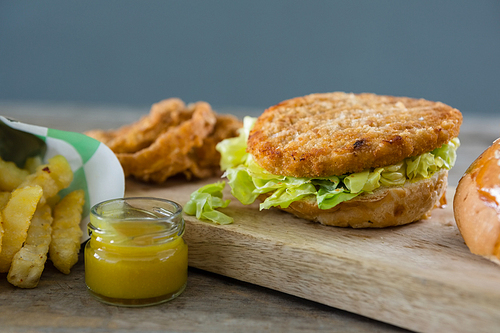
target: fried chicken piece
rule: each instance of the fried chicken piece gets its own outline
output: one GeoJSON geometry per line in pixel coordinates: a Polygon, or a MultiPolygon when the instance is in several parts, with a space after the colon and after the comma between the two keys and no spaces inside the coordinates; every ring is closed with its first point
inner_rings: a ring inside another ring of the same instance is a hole
{"type": "Polygon", "coordinates": [[[217,175],[222,173],[220,169],[220,153],[215,148],[217,144],[224,139],[234,137],[238,135],[238,129],[242,127],[242,122],[237,117],[230,115],[217,115],[217,121],[214,130],[204,141],[202,146],[193,148],[189,155],[194,162],[188,169],[183,172],[189,180],[193,177],[200,178],[205,178],[217,175]]]}
{"type": "Polygon", "coordinates": [[[165,181],[168,177],[184,171],[193,163],[187,154],[194,148],[202,146],[204,140],[213,130],[217,120],[216,115],[212,110],[209,104],[204,102],[198,102],[193,105],[194,111],[190,119],[175,127],[172,127],[167,131],[159,135],[151,145],[134,153],[115,153],[124,169],[125,176],[132,176],[143,181],[160,183],[165,181]]]}
{"type": "Polygon", "coordinates": [[[215,149],[216,144],[224,139],[238,135],[237,130],[242,127],[242,123],[237,117],[230,115],[218,115],[211,108],[209,104],[204,102],[192,103],[186,106],[184,102],[177,98],[169,98],[153,104],[150,113],[136,122],[114,130],[92,130],[84,133],[106,144],[117,156],[123,167],[126,177],[133,177],[148,182],[163,183],[168,178],[177,174],[184,174],[187,179],[196,178],[206,178],[220,174],[220,155],[215,149]]]}
{"type": "Polygon", "coordinates": [[[116,130],[107,131],[99,130],[86,131],[85,134],[98,140],[106,144],[114,153],[133,153],[147,147],[153,143],[159,135],[169,130],[169,128],[177,126],[182,122],[188,120],[194,112],[193,108],[187,108],[184,102],[177,98],[169,98],[161,101],[152,105],[151,109],[149,114],[143,117],[138,121],[132,124],[124,126],[116,130]]]}
{"type": "MultiPolygon", "coordinates": [[[[178,173],[183,173],[187,179],[198,178],[206,178],[222,174],[220,167],[220,153],[215,148],[216,144],[226,138],[234,137],[238,135],[238,129],[242,127],[242,123],[237,117],[230,115],[216,115],[216,123],[213,130],[203,141],[203,145],[199,147],[193,147],[188,154],[180,156],[171,164],[176,166],[175,170],[183,170],[178,173]]],[[[152,182],[161,183],[175,174],[171,167],[161,169],[148,175],[147,181],[152,182]]]]}
{"type": "Polygon", "coordinates": [[[439,147],[458,135],[462,119],[461,112],[443,103],[403,97],[382,96],[373,94],[349,94],[341,92],[334,93],[316,94],[291,99],[280,103],[266,110],[258,119],[249,136],[247,150],[258,164],[272,174],[300,177],[319,177],[345,174],[397,163],[407,157],[420,155],[439,147]]]}

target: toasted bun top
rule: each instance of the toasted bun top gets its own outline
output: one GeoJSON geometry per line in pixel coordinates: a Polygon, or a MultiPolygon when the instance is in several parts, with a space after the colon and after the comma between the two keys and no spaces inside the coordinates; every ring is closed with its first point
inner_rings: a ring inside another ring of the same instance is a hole
{"type": "Polygon", "coordinates": [[[266,110],[258,119],[250,134],[247,144],[247,150],[259,165],[273,174],[300,177],[312,177],[329,176],[362,171],[371,167],[378,167],[396,163],[407,157],[419,155],[439,147],[453,138],[458,136],[462,118],[461,112],[443,103],[403,97],[382,96],[368,93],[358,94],[335,92],[333,93],[313,94],[284,101],[266,110]]]}

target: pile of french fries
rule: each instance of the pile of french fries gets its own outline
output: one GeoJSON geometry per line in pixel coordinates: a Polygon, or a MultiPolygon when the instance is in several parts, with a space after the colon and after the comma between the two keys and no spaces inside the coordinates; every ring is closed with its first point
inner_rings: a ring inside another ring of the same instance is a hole
{"type": "Polygon", "coordinates": [[[69,193],[61,199],[58,193],[69,186],[73,179],[73,173],[69,164],[65,157],[61,155],[57,155],[48,160],[48,164],[42,164],[40,158],[29,158],[24,168],[20,168],[14,163],[0,159],[0,273],[7,273],[7,280],[13,285],[23,288],[35,288],[38,284],[48,256],[56,268],[63,273],[69,274],[72,267],[78,260],[82,232],[80,228],[80,224],[85,197],[83,190],[76,190],[69,193]]]}

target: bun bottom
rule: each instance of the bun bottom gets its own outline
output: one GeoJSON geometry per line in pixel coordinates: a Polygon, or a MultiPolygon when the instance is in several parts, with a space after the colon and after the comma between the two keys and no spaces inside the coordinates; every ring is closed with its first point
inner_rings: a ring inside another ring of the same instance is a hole
{"type": "MultiPolygon", "coordinates": [[[[430,211],[437,206],[441,206],[444,202],[447,185],[448,171],[444,169],[434,174],[431,178],[412,182],[406,182],[404,186],[398,187],[381,187],[369,194],[363,194],[351,200],[343,202],[330,209],[324,210],[318,207],[315,198],[307,198],[293,203],[287,208],[278,208],[301,218],[330,226],[360,228],[381,228],[406,224],[429,217],[430,211]]],[[[272,193],[259,196],[262,201],[272,193]]]]}

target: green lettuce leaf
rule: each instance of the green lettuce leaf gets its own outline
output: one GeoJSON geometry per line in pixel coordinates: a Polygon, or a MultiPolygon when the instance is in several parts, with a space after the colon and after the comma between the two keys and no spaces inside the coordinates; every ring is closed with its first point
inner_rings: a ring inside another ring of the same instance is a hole
{"type": "Polygon", "coordinates": [[[219,208],[224,208],[228,206],[231,200],[222,200],[223,196],[222,191],[225,186],[225,182],[216,182],[218,183],[205,185],[191,194],[190,199],[184,207],[184,212],[189,215],[196,215],[197,219],[210,221],[217,224],[229,224],[233,222],[234,219],[217,210],[219,208]]]}
{"type": "Polygon", "coordinates": [[[406,171],[407,177],[411,182],[422,178],[430,178],[434,173],[443,168],[450,170],[454,166],[456,159],[456,151],[459,147],[460,143],[458,138],[454,138],[449,142],[431,152],[422,154],[418,156],[405,159],[406,165],[406,171]]]}
{"type": "Polygon", "coordinates": [[[219,142],[216,146],[216,150],[221,153],[220,166],[223,171],[229,168],[234,167],[240,164],[245,164],[245,160],[247,159],[248,155],[246,152],[246,143],[251,129],[255,123],[257,118],[246,116],[243,120],[243,127],[239,129],[237,137],[231,138],[226,139],[219,142]]]}
{"type": "Polygon", "coordinates": [[[274,206],[278,206],[282,208],[287,208],[292,202],[300,200],[305,197],[309,195],[315,195],[316,191],[315,187],[309,183],[304,183],[298,186],[284,187],[279,187],[274,191],[272,195],[268,197],[265,201],[260,204],[260,210],[264,209],[268,209],[274,206]]]}

